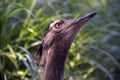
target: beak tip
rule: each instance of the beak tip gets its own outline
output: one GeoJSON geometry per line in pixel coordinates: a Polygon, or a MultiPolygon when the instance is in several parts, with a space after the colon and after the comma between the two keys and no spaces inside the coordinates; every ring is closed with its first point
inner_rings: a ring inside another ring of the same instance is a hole
{"type": "Polygon", "coordinates": [[[95,12],[90,13],[88,14],[89,18],[95,17],[94,16],[98,13],[95,12]]]}
{"type": "Polygon", "coordinates": [[[85,22],[89,21],[90,19],[94,17],[97,13],[95,12],[90,12],[92,13],[88,13],[88,14],[84,16],[79,18],[77,20],[76,19],[74,23],[85,22]]]}

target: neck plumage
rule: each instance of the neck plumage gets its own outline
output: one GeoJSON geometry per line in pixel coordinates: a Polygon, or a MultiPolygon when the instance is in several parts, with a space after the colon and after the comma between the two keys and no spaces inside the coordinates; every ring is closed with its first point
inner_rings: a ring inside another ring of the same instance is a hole
{"type": "Polygon", "coordinates": [[[63,80],[64,69],[65,65],[65,61],[70,47],[70,43],[69,45],[58,43],[54,44],[49,50],[49,53],[47,57],[47,61],[45,66],[44,79],[47,80],[63,80]]]}

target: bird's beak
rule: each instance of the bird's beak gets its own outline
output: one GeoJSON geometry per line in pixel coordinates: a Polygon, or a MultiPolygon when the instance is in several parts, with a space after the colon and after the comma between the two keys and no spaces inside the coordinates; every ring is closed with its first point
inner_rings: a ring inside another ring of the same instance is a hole
{"type": "Polygon", "coordinates": [[[76,20],[75,19],[73,23],[78,25],[82,25],[81,26],[85,23],[87,22],[97,14],[96,12],[92,12],[85,15],[86,16],[81,17],[76,20]]]}

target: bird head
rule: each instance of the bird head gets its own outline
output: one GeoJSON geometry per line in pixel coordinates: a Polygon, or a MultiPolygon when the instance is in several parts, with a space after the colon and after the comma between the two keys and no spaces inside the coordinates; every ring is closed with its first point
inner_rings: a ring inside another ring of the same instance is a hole
{"type": "Polygon", "coordinates": [[[71,44],[80,28],[93,17],[97,14],[94,12],[91,13],[88,13],[88,14],[82,17],[75,20],[57,20],[50,24],[49,30],[47,34],[44,39],[40,45],[40,46],[37,52],[34,57],[33,62],[33,63],[38,65],[41,64],[42,64],[47,61],[46,58],[48,54],[52,53],[54,53],[52,54],[57,53],[61,51],[61,53],[68,52],[71,44]],[[57,51],[55,52],[52,51],[57,51]]]}
{"type": "Polygon", "coordinates": [[[91,13],[88,13],[88,14],[82,17],[75,20],[57,20],[50,24],[49,31],[48,35],[50,35],[48,36],[54,35],[55,39],[56,37],[60,37],[58,41],[60,40],[64,40],[62,41],[67,40],[69,42],[73,41],[73,40],[75,37],[80,28],[93,17],[97,14],[94,12],[91,13]]]}

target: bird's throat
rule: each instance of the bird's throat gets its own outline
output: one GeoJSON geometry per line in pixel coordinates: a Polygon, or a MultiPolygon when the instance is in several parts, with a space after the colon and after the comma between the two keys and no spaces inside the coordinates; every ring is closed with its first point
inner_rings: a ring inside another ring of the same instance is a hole
{"type": "Polygon", "coordinates": [[[63,80],[64,69],[65,65],[65,61],[70,47],[70,44],[69,46],[65,46],[65,44],[57,44],[51,47],[53,48],[51,49],[49,54],[47,58],[47,61],[45,67],[45,71],[44,76],[45,80],[63,80]]]}

